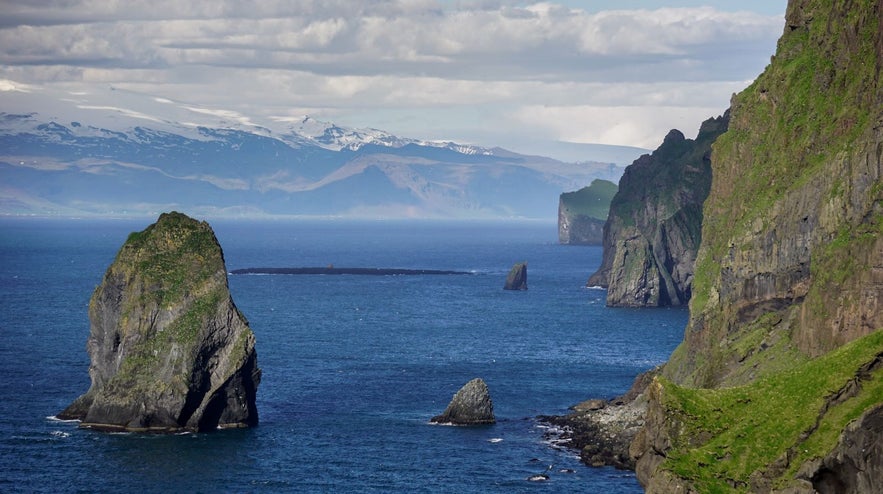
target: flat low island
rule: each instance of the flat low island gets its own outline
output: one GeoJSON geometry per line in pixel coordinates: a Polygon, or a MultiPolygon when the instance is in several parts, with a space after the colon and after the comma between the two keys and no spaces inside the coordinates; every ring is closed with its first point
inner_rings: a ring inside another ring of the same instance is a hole
{"type": "Polygon", "coordinates": [[[381,276],[404,275],[465,275],[473,273],[463,271],[423,269],[379,268],[360,268],[336,267],[331,266],[327,267],[304,267],[282,268],[267,267],[247,268],[233,270],[229,273],[233,275],[256,274],[309,275],[368,275],[381,276]]]}

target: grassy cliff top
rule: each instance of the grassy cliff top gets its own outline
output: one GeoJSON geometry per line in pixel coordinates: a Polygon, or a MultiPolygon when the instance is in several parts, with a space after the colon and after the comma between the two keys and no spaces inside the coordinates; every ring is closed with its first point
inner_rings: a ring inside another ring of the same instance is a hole
{"type": "Polygon", "coordinates": [[[596,179],[588,186],[576,191],[561,194],[561,203],[571,214],[578,215],[583,215],[603,221],[607,219],[608,214],[611,202],[617,191],[617,185],[609,181],[596,179]]]}
{"type": "Polygon", "coordinates": [[[689,482],[700,492],[750,492],[753,483],[766,482],[779,490],[791,484],[799,468],[810,459],[823,457],[834,448],[844,427],[872,405],[883,400],[883,331],[878,331],[818,358],[766,376],[744,386],[713,390],[682,387],[660,378],[654,391],[677,431],[672,450],[668,451],[664,467],[689,482]]]}
{"type": "Polygon", "coordinates": [[[208,223],[198,221],[178,212],[162,213],[157,222],[140,232],[132,232],[118,254],[112,268],[141,277],[146,286],[150,286],[158,296],[162,307],[180,300],[181,296],[197,287],[209,278],[225,269],[222,251],[212,230],[208,223]]]}

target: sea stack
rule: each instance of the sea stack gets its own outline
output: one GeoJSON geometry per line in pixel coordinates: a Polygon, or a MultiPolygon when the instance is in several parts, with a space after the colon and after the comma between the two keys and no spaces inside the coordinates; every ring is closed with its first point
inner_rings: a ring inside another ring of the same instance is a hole
{"type": "Polygon", "coordinates": [[[515,264],[510,271],[507,277],[504,287],[505,290],[527,290],[527,262],[521,262],[515,264]]]}
{"type": "Polygon", "coordinates": [[[91,388],[57,416],[63,419],[80,419],[82,427],[113,431],[171,432],[200,431],[257,425],[258,419],[255,399],[261,373],[257,365],[254,336],[246,320],[233,303],[227,284],[227,273],[221,248],[210,226],[180,213],[173,212],[161,215],[156,223],[129,236],[91,297],[89,308],[91,327],[87,347],[90,358],[91,388]]]}
{"type": "Polygon", "coordinates": [[[431,422],[436,423],[460,425],[481,425],[492,424],[496,422],[493,410],[493,404],[486,383],[480,378],[475,378],[464,385],[453,397],[450,403],[442,414],[432,418],[431,422]]]}

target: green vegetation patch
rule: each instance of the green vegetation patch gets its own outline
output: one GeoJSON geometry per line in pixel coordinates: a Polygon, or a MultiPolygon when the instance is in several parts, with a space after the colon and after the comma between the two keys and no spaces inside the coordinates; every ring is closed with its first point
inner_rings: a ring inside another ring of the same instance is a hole
{"type": "Polygon", "coordinates": [[[682,387],[660,378],[663,387],[662,404],[668,415],[681,425],[663,467],[690,481],[699,492],[749,492],[752,474],[763,473],[772,478],[774,487],[784,488],[794,477],[799,467],[810,459],[823,457],[835,446],[844,427],[871,406],[883,401],[883,369],[878,369],[861,381],[861,389],[857,395],[825,409],[831,398],[848,385],[865,365],[883,354],[883,329],[815,359],[758,379],[749,385],[719,389],[699,389],[682,387]],[[782,472],[767,469],[788,453],[790,461],[782,472]]]}
{"type": "Polygon", "coordinates": [[[149,294],[163,307],[167,307],[177,302],[185,294],[192,291],[213,275],[224,270],[224,263],[221,251],[213,232],[207,223],[197,221],[177,212],[162,214],[158,221],[143,231],[130,234],[119,254],[115,263],[121,269],[141,278],[150,290],[149,294]]]}
{"type": "Polygon", "coordinates": [[[570,192],[561,194],[561,200],[566,209],[574,215],[581,215],[605,221],[607,218],[611,202],[618,189],[616,184],[606,180],[596,179],[588,186],[574,192],[570,192]]]}

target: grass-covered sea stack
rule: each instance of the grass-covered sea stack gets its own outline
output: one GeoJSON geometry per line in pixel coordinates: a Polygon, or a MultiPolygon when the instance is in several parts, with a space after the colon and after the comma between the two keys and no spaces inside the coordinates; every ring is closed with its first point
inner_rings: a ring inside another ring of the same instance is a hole
{"type": "Polygon", "coordinates": [[[144,230],[130,235],[93,294],[89,306],[91,329],[87,345],[91,360],[90,370],[91,388],[60,414],[60,418],[81,420],[84,427],[108,430],[171,432],[183,430],[195,431],[256,425],[258,420],[255,398],[261,373],[257,365],[254,336],[245,319],[233,303],[228,288],[223,254],[210,225],[175,212],[161,215],[157,222],[144,230]]]}

